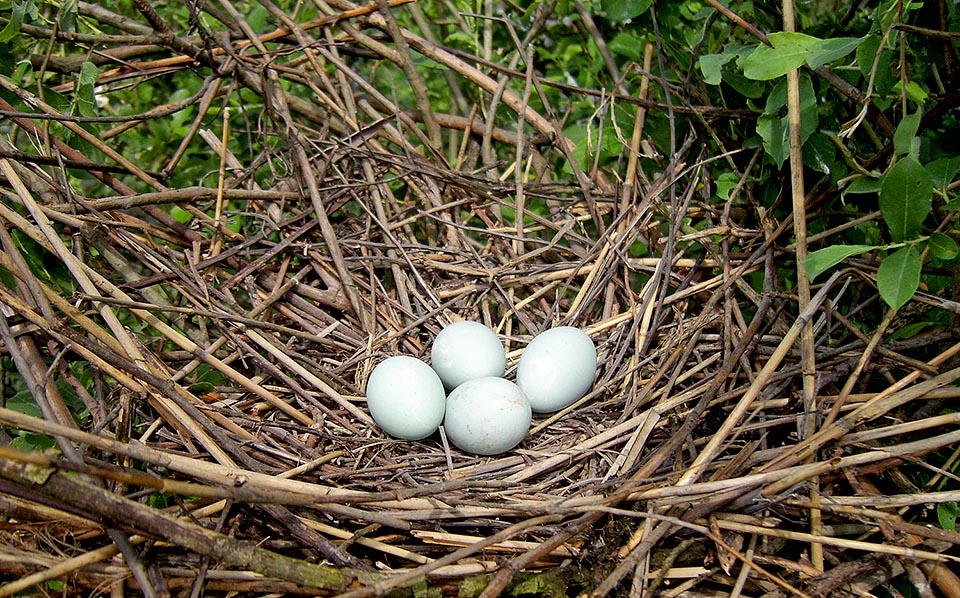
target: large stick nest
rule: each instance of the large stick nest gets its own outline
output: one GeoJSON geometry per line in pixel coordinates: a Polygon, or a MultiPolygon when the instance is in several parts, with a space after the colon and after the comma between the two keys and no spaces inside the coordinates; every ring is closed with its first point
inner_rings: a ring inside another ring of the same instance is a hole
{"type": "MultiPolygon", "coordinates": [[[[24,26],[24,34],[76,45],[62,56],[38,56],[35,68],[64,73],[63,94],[85,57],[99,65],[97,93],[118,114],[139,83],[195,80],[194,92],[174,94],[151,113],[84,121],[4,79],[1,323],[8,384],[0,469],[3,595],[28,588],[56,594],[141,591],[148,595],[247,592],[369,596],[425,585],[456,595],[605,595],[643,589],[668,595],[838,595],[865,591],[901,573],[934,579],[958,535],[913,522],[950,495],[936,493],[947,471],[930,471],[921,482],[903,471],[925,471],[925,456],[957,446],[956,416],[939,408],[956,394],[955,329],[928,327],[920,337],[900,333],[925,311],[954,304],[920,294],[900,312],[914,317],[883,319],[869,261],[838,271],[802,300],[783,277],[795,259],[792,219],[773,219],[749,188],[762,154],[753,148],[714,158],[710,123],[745,115],[693,104],[676,87],[668,109],[677,142],[673,156],[652,154],[643,116],[668,107],[643,97],[614,96],[638,115],[634,131],[621,131],[621,174],[585,165],[561,130],[563,106],[535,112],[529,102],[547,84],[522,62],[494,64],[452,52],[399,26],[384,2],[366,11],[338,1],[320,4],[331,16],[310,21],[274,13],[278,30],[257,36],[239,15],[225,16],[231,35],[180,37],[143,2],[149,27],[81,2],[81,13],[113,33],[77,37],[24,26]],[[419,442],[391,440],[374,425],[364,403],[364,382],[375,363],[397,353],[429,359],[431,340],[444,325],[461,318],[483,322],[499,333],[509,351],[508,377],[531,337],[557,324],[580,326],[594,338],[601,364],[592,392],[562,413],[539,417],[518,449],[482,459],[448,447],[439,434],[419,442]],[[416,66],[426,60],[448,83],[460,115],[432,111],[416,66]],[[152,163],[133,163],[124,156],[129,137],[144,126],[175,138],[159,139],[152,163]],[[714,164],[740,180],[723,202],[714,194],[714,164]],[[202,181],[170,185],[191,160],[212,164],[202,181]],[[372,85],[391,77],[413,94],[372,85]]],[[[569,97],[593,98],[601,115],[611,96],[567,87],[569,97]]]]}

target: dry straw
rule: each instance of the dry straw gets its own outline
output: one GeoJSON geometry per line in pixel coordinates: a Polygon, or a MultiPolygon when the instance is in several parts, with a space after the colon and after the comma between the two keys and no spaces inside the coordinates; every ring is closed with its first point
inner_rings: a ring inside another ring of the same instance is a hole
{"type": "MultiPolygon", "coordinates": [[[[846,318],[878,304],[868,273],[841,269],[802,300],[778,291],[778,265],[787,258],[791,221],[773,222],[746,194],[759,149],[708,156],[694,131],[653,169],[639,167],[648,111],[666,109],[645,96],[658,81],[645,77],[641,97],[567,88],[607,109],[615,102],[636,112],[634,131],[621,131],[627,181],[577,161],[555,112],[534,110],[530,98],[546,85],[520,50],[505,57],[460,55],[397,24],[395,13],[421,10],[403,0],[362,7],[318,0],[324,17],[300,23],[295,15],[273,14],[282,27],[259,37],[237,13],[233,40],[178,37],[146,3],[137,3],[151,27],[81,2],[84,18],[115,27],[117,34],[80,37],[33,28],[24,31],[76,50],[43,66],[63,70],[95,43],[101,95],[121,102],[129,83],[193,70],[200,79],[195,96],[118,120],[99,136],[27,89],[2,81],[30,113],[0,100],[16,139],[44,139],[43,151],[27,155],[2,142],[0,334],[5,355],[40,412],[0,409],[6,444],[0,451],[0,507],[6,518],[0,537],[0,597],[60,579],[72,593],[141,592],[146,596],[251,593],[378,596],[396,588],[434,586],[449,594],[620,595],[625,591],[678,595],[810,596],[866,590],[907,568],[942,581],[957,534],[910,523],[917,511],[960,500],[941,488],[957,455],[956,416],[936,409],[955,397],[957,343],[949,331],[931,331],[910,341],[889,340],[898,325],[892,313],[877,331],[861,331],[846,318]],[[601,367],[591,394],[561,413],[540,417],[519,449],[483,459],[451,449],[437,437],[410,443],[387,438],[372,422],[363,400],[365,378],[378,360],[400,353],[429,359],[430,341],[447,322],[465,318],[489,324],[505,339],[512,367],[533,335],[558,323],[583,327],[598,345],[601,367]],[[123,154],[126,133],[185,111],[193,117],[187,134],[152,164],[135,164],[123,154]],[[417,63],[426,58],[449,83],[455,102],[484,98],[458,115],[434,112],[417,63]],[[727,205],[711,199],[711,163],[753,151],[727,205]],[[174,188],[165,182],[196,154],[215,154],[220,168],[205,180],[174,188]],[[397,106],[393,90],[375,88],[367,78],[373,67],[394,70],[417,100],[417,110],[397,106]],[[903,473],[925,469],[924,456],[936,451],[948,456],[920,488],[903,473]],[[43,437],[55,441],[52,451],[23,450],[43,437]],[[172,205],[192,218],[186,226],[170,216],[172,205]],[[56,262],[56,277],[44,276],[41,260],[56,262]],[[243,106],[219,112],[243,92],[243,106]]],[[[707,120],[744,115],[674,99],[674,111],[707,120]]],[[[642,72],[651,73],[652,43],[642,72]]]]}

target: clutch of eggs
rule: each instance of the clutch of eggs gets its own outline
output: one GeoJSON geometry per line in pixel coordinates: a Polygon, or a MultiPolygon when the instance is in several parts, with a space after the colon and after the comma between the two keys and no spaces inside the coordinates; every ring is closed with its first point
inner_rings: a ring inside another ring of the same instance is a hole
{"type": "Polygon", "coordinates": [[[495,455],[512,449],[521,442],[530,426],[532,414],[560,411],[582,397],[592,386],[597,367],[597,355],[592,339],[580,329],[566,326],[548,330],[536,336],[525,349],[517,368],[515,384],[503,378],[506,367],[506,357],[502,342],[494,331],[477,322],[461,321],[446,326],[434,339],[430,366],[415,358],[407,356],[391,357],[376,366],[367,381],[367,401],[372,417],[386,433],[399,439],[418,440],[430,436],[443,424],[448,440],[461,450],[480,455],[495,455]]]}

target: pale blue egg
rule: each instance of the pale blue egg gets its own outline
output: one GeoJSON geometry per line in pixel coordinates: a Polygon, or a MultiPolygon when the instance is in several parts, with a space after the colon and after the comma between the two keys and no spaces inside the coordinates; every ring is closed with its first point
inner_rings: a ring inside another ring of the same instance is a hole
{"type": "Polygon", "coordinates": [[[436,432],[443,419],[445,410],[445,391],[441,380],[431,367],[418,359],[408,356],[393,356],[378,364],[368,378],[366,390],[367,405],[374,420],[388,435],[401,439],[416,440],[425,438],[436,432]]]}
{"type": "Polygon", "coordinates": [[[514,383],[500,377],[483,377],[468,381],[454,389],[448,397],[444,422],[444,430],[449,441],[461,450],[480,455],[494,455],[508,451],[520,443],[529,429],[532,417],[531,408],[523,394],[514,383]]]}
{"type": "Polygon", "coordinates": [[[516,383],[527,398],[534,412],[545,413],[559,411],[583,397],[592,386],[597,369],[597,353],[592,339],[583,331],[576,327],[564,326],[548,330],[536,336],[524,350],[517,368],[516,383]]]}
{"type": "Polygon", "coordinates": [[[431,364],[447,389],[453,389],[467,381],[478,378],[491,376],[498,377],[503,375],[506,367],[506,358],[503,345],[496,333],[485,325],[471,321],[459,321],[444,327],[434,340],[432,347],[431,364]]]}

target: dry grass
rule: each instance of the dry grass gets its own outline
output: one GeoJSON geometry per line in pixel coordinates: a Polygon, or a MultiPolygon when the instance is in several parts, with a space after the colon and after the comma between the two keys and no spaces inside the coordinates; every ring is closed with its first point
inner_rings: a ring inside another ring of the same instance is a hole
{"type": "MultiPolygon", "coordinates": [[[[133,164],[120,151],[125,133],[153,119],[143,114],[98,137],[7,80],[2,84],[73,133],[45,139],[54,165],[12,151],[18,139],[43,138],[45,121],[16,115],[3,143],[0,265],[16,283],[0,287],[2,349],[42,411],[42,418],[0,408],[7,436],[0,452],[0,507],[6,517],[0,538],[1,596],[60,579],[69,593],[224,594],[231,592],[375,596],[396,588],[432,586],[453,595],[623,595],[630,589],[663,596],[840,596],[865,592],[906,571],[911,582],[957,597],[951,552],[960,535],[927,526],[934,503],[958,501],[952,468],[959,438],[956,413],[941,410],[958,395],[955,329],[931,330],[904,341],[894,335],[932,307],[951,307],[949,299],[923,295],[866,332],[857,324],[880,310],[868,263],[838,271],[802,306],[779,279],[793,256],[790,221],[774,222],[750,194],[748,182],[760,156],[752,149],[742,171],[726,156],[705,155],[699,126],[654,170],[638,167],[647,101],[640,97],[636,129],[622,139],[627,185],[614,185],[611,173],[553,171],[568,145],[552,116],[531,110],[532,77],[521,92],[375,13],[307,23],[205,52],[190,38],[168,38],[137,25],[107,47],[150,50],[101,67],[102,92],[119,102],[127,84],[199,66],[214,71],[190,100],[157,108],[157,119],[197,105],[220,107],[242,86],[266,107],[246,131],[233,131],[202,109],[179,148],[219,156],[221,168],[199,186],[167,187],[185,154],[162,155],[155,164],[133,164]],[[504,339],[512,366],[534,334],[559,323],[580,326],[595,339],[602,364],[592,393],[559,414],[539,418],[520,448],[499,457],[477,458],[447,446],[439,435],[417,443],[389,439],[373,425],[364,405],[364,380],[377,361],[397,353],[429,358],[430,341],[445,323],[465,318],[487,323],[504,339]],[[458,85],[496,94],[482,111],[463,116],[401,110],[361,75],[373,62],[409,75],[414,53],[431,58],[458,85]],[[718,161],[742,178],[729,203],[711,199],[712,168],[718,161]],[[27,431],[56,439],[56,452],[23,451],[8,442],[27,431]],[[802,356],[814,350],[816,394],[804,400],[802,356]],[[43,276],[29,247],[57,263],[59,287],[43,276]],[[69,388],[89,414],[79,430],[64,394],[69,388]],[[257,156],[238,151],[250,136],[271,140],[257,156]],[[84,190],[63,183],[80,172],[99,180],[84,190]],[[173,203],[194,216],[187,227],[167,216],[173,203]],[[89,162],[91,150],[103,155],[113,173],[89,162]],[[798,339],[809,322],[815,342],[807,349],[798,339]]],[[[350,6],[331,1],[335,16],[350,6]]]]}

